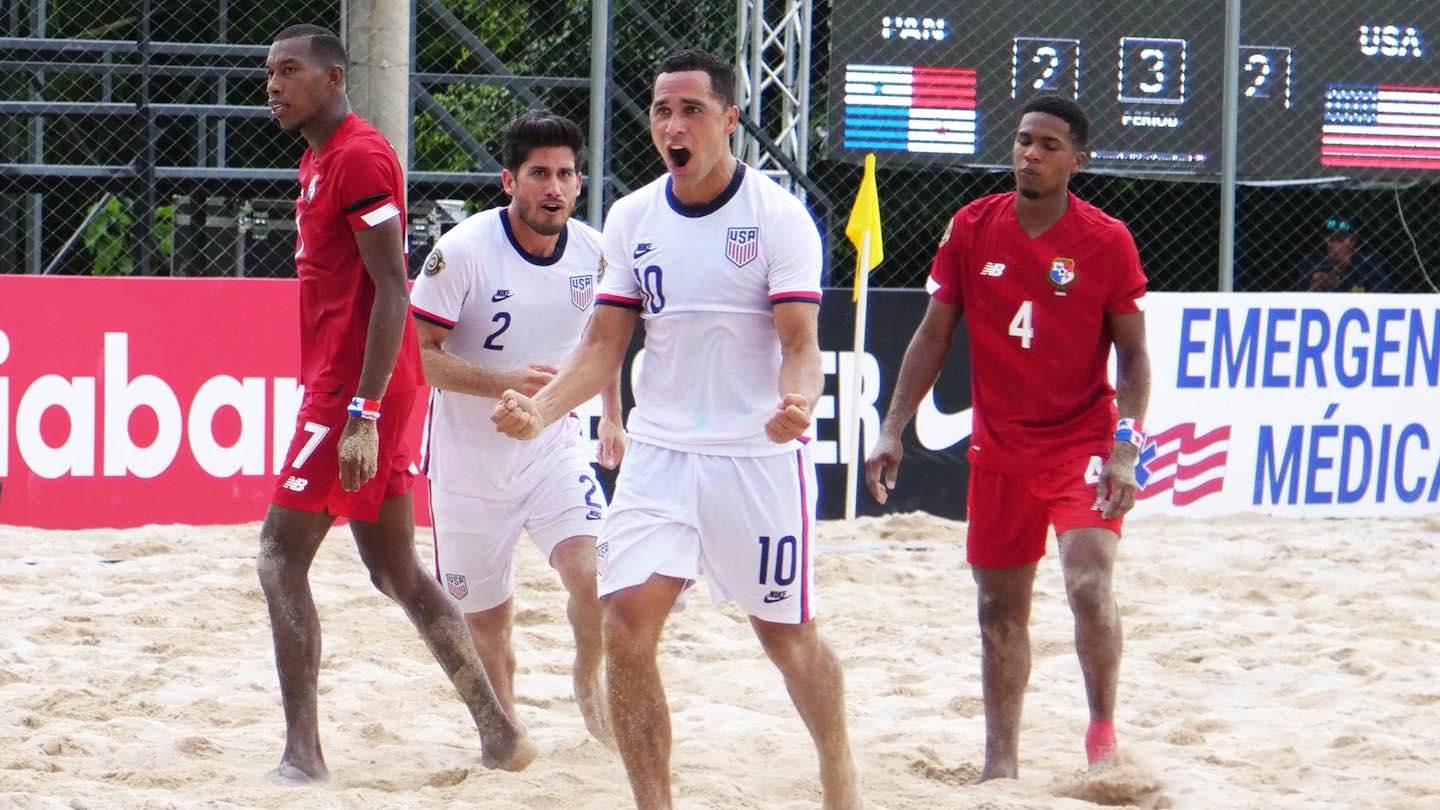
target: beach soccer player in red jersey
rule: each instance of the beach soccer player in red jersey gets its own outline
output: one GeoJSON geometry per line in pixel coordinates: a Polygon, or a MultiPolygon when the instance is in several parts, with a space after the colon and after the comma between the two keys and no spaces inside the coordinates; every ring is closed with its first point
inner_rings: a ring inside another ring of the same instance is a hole
{"type": "Polygon", "coordinates": [[[302,134],[308,145],[300,163],[296,258],[300,286],[301,378],[305,391],[294,434],[262,529],[257,568],[269,610],[287,730],[282,762],[270,775],[275,782],[299,784],[326,780],[328,773],[319,742],[317,696],[322,636],[307,574],[318,547],[337,517],[348,518],[360,555],[377,587],[403,607],[471,712],[482,739],[483,765],[519,771],[535,757],[535,746],[501,709],[454,602],[421,566],[415,552],[409,451],[403,434],[423,374],[415,330],[409,314],[404,237],[404,178],[394,148],[370,125],[351,111],[344,87],[348,58],[339,39],[321,27],[303,25],[286,28],[274,40],[265,63],[270,113],[284,131],[302,134]]]}
{"type": "Polygon", "coordinates": [[[1151,380],[1142,307],[1147,282],[1129,228],[1068,191],[1069,180],[1087,161],[1088,118],[1071,99],[1042,95],[1025,104],[1011,152],[1017,191],[985,197],[960,208],[942,235],[928,285],[932,298],[906,353],[890,407],[867,465],[867,485],[880,504],[894,486],[902,455],[901,434],[937,378],[963,313],[970,341],[974,422],[969,457],[967,557],[977,586],[987,738],[984,766],[976,781],[1017,776],[1021,709],[1030,669],[1029,618],[1034,577],[1053,523],[1091,715],[1085,750],[1092,768],[1112,761],[1116,752],[1114,717],[1122,635],[1111,579],[1124,515],[1135,504],[1135,471],[1151,380]],[[1116,389],[1109,385],[1107,367],[1113,345],[1118,360],[1116,389]]]}

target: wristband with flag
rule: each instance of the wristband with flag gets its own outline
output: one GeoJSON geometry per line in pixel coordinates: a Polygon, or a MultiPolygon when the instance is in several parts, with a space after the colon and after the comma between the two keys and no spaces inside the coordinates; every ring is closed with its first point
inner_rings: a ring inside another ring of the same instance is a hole
{"type": "Polygon", "coordinates": [[[366,399],[359,396],[352,398],[348,408],[348,416],[358,418],[374,421],[380,419],[380,401],[366,399]]]}
{"type": "Polygon", "coordinates": [[[1117,421],[1116,430],[1114,436],[1115,441],[1129,443],[1140,449],[1144,448],[1145,437],[1138,421],[1132,418],[1122,418],[1117,421]]]}

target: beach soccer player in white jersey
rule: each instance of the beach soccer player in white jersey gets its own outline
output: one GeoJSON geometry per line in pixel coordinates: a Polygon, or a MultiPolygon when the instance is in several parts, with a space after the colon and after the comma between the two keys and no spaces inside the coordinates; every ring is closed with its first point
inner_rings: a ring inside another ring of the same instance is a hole
{"type": "Polygon", "coordinates": [[[536,395],[506,390],[492,415],[498,430],[517,438],[533,438],[610,382],[622,362],[638,318],[645,321],[645,349],[635,386],[636,405],[627,420],[631,446],[597,550],[612,724],[639,809],[671,808],[669,712],[656,661],[658,641],[667,616],[685,589],[704,573],[713,594],[743,607],[766,653],[777,666],[817,748],[825,808],[860,808],[859,783],[847,739],[842,669],[812,621],[816,603],[813,585],[815,478],[803,437],[824,384],[817,335],[821,250],[816,224],[798,200],[760,172],[749,171],[728,150],[738,119],[734,73],[728,64],[704,52],[681,50],[660,60],[650,107],[651,135],[669,173],[615,203],[604,226],[604,272],[594,316],[577,351],[536,395]]]}
{"type": "MultiPolygon", "coordinates": [[[[416,280],[410,299],[426,377],[432,388],[421,463],[430,481],[436,575],[463,611],[475,645],[504,710],[515,721],[513,632],[514,549],[522,528],[554,567],[569,593],[568,616],[575,636],[574,693],[589,732],[604,742],[612,742],[600,674],[603,657],[601,611],[596,590],[596,539],[607,508],[577,416],[556,420],[533,442],[520,442],[497,433],[488,420],[499,396],[508,389],[532,394],[552,378],[557,365],[574,351],[593,312],[600,258],[600,233],[570,217],[583,180],[577,168],[584,135],[574,122],[545,110],[531,110],[508,124],[502,135],[502,183],[511,203],[470,216],[440,238],[416,280]]],[[[624,453],[618,371],[606,380],[599,431],[601,464],[614,469],[624,453]]]]}

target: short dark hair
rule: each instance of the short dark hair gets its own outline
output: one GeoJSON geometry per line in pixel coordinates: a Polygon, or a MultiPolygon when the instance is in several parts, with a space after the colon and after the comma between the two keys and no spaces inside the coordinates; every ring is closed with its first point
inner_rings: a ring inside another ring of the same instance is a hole
{"type": "Polygon", "coordinates": [[[658,79],[659,74],[692,71],[702,71],[708,74],[713,94],[728,106],[737,104],[735,70],[731,64],[705,51],[697,49],[679,49],[670,52],[656,64],[655,74],[658,79]]]}
{"type": "Polygon", "coordinates": [[[309,37],[312,57],[332,65],[339,65],[348,72],[350,65],[347,52],[339,37],[332,32],[320,26],[309,24],[298,24],[287,27],[276,34],[272,42],[278,42],[289,39],[309,37]]]}
{"type": "Polygon", "coordinates": [[[550,147],[569,147],[574,153],[578,164],[584,147],[584,135],[579,126],[569,119],[545,109],[530,109],[507,124],[502,132],[502,164],[512,173],[518,171],[534,149],[550,147]]]}
{"type": "Polygon", "coordinates": [[[1034,97],[1024,104],[1021,111],[1022,116],[1029,113],[1042,113],[1052,115],[1065,121],[1069,126],[1072,139],[1078,148],[1082,150],[1087,149],[1090,124],[1088,117],[1081,106],[1073,99],[1061,95],[1046,94],[1034,97]]]}

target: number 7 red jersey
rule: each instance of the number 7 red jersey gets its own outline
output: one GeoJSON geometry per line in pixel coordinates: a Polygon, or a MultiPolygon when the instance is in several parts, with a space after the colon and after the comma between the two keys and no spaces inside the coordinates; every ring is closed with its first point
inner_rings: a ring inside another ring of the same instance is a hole
{"type": "Polygon", "coordinates": [[[1106,316],[1140,312],[1147,283],[1132,236],[1125,224],[1071,194],[1065,215],[1045,232],[1032,239],[1022,230],[1015,212],[1015,192],[982,197],[957,211],[941,240],[927,286],[935,299],[962,309],[970,343],[974,427],[967,458],[977,467],[1013,474],[1037,472],[1077,456],[1110,453],[1116,413],[1107,367],[1113,339],[1106,316]]]}
{"type": "MultiPolygon", "coordinates": [[[[359,252],[354,233],[399,218],[404,233],[404,176],[393,147],[367,121],[349,112],[317,155],[307,148],[302,157],[299,173],[301,192],[297,204],[297,241],[295,258],[300,287],[301,381],[309,392],[342,394],[347,399],[355,394],[362,368],[375,289],[359,252]]],[[[410,393],[424,382],[414,324],[407,314],[400,351],[385,395],[410,393]]]]}

